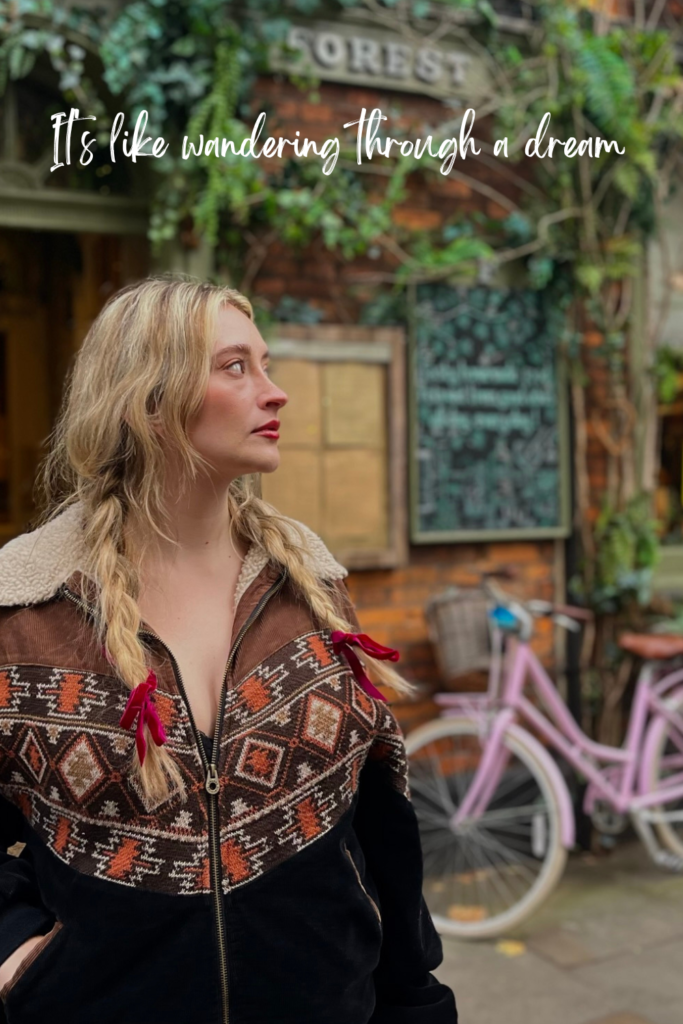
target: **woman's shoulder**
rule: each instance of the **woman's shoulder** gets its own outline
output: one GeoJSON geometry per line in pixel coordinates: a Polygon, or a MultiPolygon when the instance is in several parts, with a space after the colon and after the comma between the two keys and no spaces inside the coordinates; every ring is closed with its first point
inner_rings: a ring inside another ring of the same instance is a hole
{"type": "Polygon", "coordinates": [[[344,579],[348,574],[348,570],[339,562],[335,558],[321,537],[305,524],[297,520],[282,516],[283,520],[292,540],[301,548],[306,567],[320,578],[330,580],[344,579]]]}
{"type": "Polygon", "coordinates": [[[0,547],[0,608],[4,608],[37,604],[50,599],[64,582],[80,567],[83,552],[80,508],[76,503],[37,529],[22,534],[0,547]]]}
{"type": "MultiPolygon", "coordinates": [[[[306,568],[314,575],[321,579],[329,581],[342,580],[348,575],[348,571],[333,555],[322,538],[303,522],[284,515],[273,507],[269,506],[278,525],[282,527],[288,541],[300,551],[306,568]]],[[[252,543],[246,557],[247,564],[244,569],[256,576],[271,559],[265,545],[258,543],[252,543]]]]}
{"type": "MultiPolygon", "coordinates": [[[[37,529],[24,533],[5,544],[0,550],[0,610],[40,604],[51,599],[69,578],[82,567],[84,559],[82,512],[79,504],[75,503],[37,529]]],[[[290,542],[298,547],[301,552],[306,568],[318,578],[326,581],[341,583],[349,572],[334,556],[323,539],[306,524],[277,512],[278,520],[282,524],[290,542]]],[[[253,544],[248,552],[242,578],[243,585],[257,576],[270,559],[268,552],[260,544],[253,544]]]]}

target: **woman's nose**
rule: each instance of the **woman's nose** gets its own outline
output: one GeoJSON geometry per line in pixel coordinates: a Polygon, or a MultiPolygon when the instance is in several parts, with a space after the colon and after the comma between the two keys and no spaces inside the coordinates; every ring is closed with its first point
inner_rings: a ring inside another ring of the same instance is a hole
{"type": "Polygon", "coordinates": [[[279,408],[283,407],[288,402],[288,395],[280,388],[271,383],[271,387],[266,395],[264,404],[269,405],[275,405],[279,408]]]}

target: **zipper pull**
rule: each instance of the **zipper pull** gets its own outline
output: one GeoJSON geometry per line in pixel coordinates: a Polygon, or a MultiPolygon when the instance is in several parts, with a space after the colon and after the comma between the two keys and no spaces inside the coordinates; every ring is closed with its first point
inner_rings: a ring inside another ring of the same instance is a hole
{"type": "Polygon", "coordinates": [[[216,767],[213,763],[209,764],[205,784],[205,789],[210,795],[214,795],[218,793],[220,789],[220,782],[216,767]]]}

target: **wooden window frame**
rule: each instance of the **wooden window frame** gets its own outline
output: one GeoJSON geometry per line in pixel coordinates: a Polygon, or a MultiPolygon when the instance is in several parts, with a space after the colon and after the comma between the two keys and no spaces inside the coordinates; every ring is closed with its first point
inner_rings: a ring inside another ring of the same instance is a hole
{"type": "Polygon", "coordinates": [[[297,359],[318,362],[354,362],[387,366],[387,487],[389,545],[376,548],[331,548],[333,554],[346,568],[354,570],[389,569],[405,566],[408,561],[407,410],[405,367],[406,339],[405,331],[398,327],[371,328],[358,325],[321,324],[317,325],[277,324],[266,339],[274,364],[283,359],[297,359]]]}

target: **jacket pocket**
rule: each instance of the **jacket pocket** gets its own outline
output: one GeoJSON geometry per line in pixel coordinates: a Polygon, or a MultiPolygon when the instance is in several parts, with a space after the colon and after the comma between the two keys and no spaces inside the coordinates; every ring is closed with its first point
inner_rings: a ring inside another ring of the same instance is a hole
{"type": "Polygon", "coordinates": [[[56,921],[52,928],[46,935],[42,937],[42,940],[34,945],[20,962],[14,973],[9,980],[0,990],[0,1000],[5,1001],[13,991],[18,982],[37,961],[62,928],[62,922],[56,921]]]}
{"type": "Polygon", "coordinates": [[[376,916],[381,930],[382,926],[382,919],[380,910],[376,902],[369,893],[363,883],[360,872],[357,866],[345,840],[342,843],[345,854],[348,858],[352,866],[356,876],[358,884],[368,902],[371,906],[376,916]]]}

